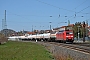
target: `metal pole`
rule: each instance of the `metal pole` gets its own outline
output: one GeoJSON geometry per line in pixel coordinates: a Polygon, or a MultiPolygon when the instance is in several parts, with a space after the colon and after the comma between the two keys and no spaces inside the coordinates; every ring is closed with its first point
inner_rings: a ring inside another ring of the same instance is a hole
{"type": "Polygon", "coordinates": [[[2,31],[4,28],[4,19],[2,19],[2,31]]]}
{"type": "Polygon", "coordinates": [[[79,30],[80,26],[76,26],[78,27],[78,42],[79,40],[79,33],[80,35],[79,30]]]}
{"type": "Polygon", "coordinates": [[[51,23],[53,22],[49,22],[50,24],[50,41],[51,39],[51,23]]]}
{"type": "Polygon", "coordinates": [[[51,23],[53,22],[49,22],[50,24],[50,34],[51,32],[51,23]]]}
{"type": "Polygon", "coordinates": [[[84,28],[83,35],[83,42],[85,42],[85,26],[86,28],[85,24],[86,26],[85,21],[83,21],[83,30],[84,28]]]}
{"type": "Polygon", "coordinates": [[[32,33],[33,31],[33,24],[32,26],[32,33]]]}
{"type": "Polygon", "coordinates": [[[7,29],[6,18],[6,9],[5,12],[5,29],[7,29]]]}
{"type": "Polygon", "coordinates": [[[78,28],[78,42],[79,40],[79,26],[78,28]]]}
{"type": "Polygon", "coordinates": [[[85,27],[82,28],[84,28],[83,37],[83,42],[85,42],[85,27]]]}
{"type": "Polygon", "coordinates": [[[86,19],[86,38],[88,35],[88,21],[86,19]]]}

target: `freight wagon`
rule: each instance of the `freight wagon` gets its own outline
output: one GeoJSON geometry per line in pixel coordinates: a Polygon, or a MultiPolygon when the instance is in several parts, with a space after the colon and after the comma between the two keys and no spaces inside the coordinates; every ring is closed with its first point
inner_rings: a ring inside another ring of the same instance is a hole
{"type": "MultiPolygon", "coordinates": [[[[32,40],[43,41],[41,40],[46,41],[57,41],[61,42],[59,41],[68,42],[73,42],[74,40],[74,34],[72,28],[73,27],[63,27],[59,29],[58,32],[45,33],[41,34],[28,35],[22,36],[18,36],[17,39],[22,40],[32,40]]],[[[10,38],[10,37],[9,36],[9,38],[10,38]]]]}

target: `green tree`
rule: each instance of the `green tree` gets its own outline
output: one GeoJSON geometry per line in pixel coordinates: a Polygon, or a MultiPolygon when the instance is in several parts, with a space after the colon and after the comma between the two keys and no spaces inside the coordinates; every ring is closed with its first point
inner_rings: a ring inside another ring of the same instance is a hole
{"type": "Polygon", "coordinates": [[[81,22],[76,22],[73,28],[75,37],[78,38],[78,32],[79,34],[80,39],[82,36],[82,27],[81,22]]]}

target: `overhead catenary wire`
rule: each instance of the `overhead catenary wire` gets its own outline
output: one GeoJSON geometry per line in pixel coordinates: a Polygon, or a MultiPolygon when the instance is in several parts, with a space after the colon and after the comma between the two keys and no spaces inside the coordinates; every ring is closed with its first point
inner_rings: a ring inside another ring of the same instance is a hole
{"type": "MultiPolygon", "coordinates": [[[[36,15],[38,16],[32,15],[22,15],[14,14],[14,15],[22,17],[22,16],[29,16],[42,17],[50,17],[48,16],[44,16],[36,15]]],[[[80,12],[81,11],[77,12],[72,16],[61,16],[63,15],[59,14],[59,17],[73,17],[73,16],[76,17],[74,16],[78,17],[80,16],[77,16],[77,13],[80,13],[80,12]]],[[[43,2],[43,3],[57,8],[62,9],[62,8],[56,6],[43,2]]],[[[37,0],[38,1],[42,2],[43,1],[37,0]]],[[[81,13],[82,12],[83,11],[82,9],[81,13]]],[[[68,11],[67,8],[66,10],[68,11]]],[[[70,9],[69,11],[71,12],[70,9]]],[[[55,17],[57,16],[52,16],[55,17]]],[[[84,0],[86,1],[88,0],[84,0]]],[[[80,5],[79,4],[79,6],[80,6],[80,5]]],[[[77,7],[78,7],[78,6],[77,5],[77,7]]],[[[84,8],[84,10],[85,10],[85,9],[84,8]]],[[[73,12],[74,12],[74,11],[73,10],[73,12]]],[[[23,17],[23,18],[24,18],[25,17],[23,17]]],[[[28,18],[28,20],[29,20],[29,19],[28,18]]]]}
{"type": "Polygon", "coordinates": [[[84,10],[90,7],[90,6],[87,6],[87,7],[76,13],[80,13],[84,10]]]}
{"type": "MultiPolygon", "coordinates": [[[[78,12],[74,12],[76,13],[74,14],[68,18],[65,20],[67,20],[74,17],[74,19],[77,15],[79,13],[90,7],[89,5],[88,7],[87,7],[83,9],[78,12]]],[[[83,17],[82,15],[81,17],[83,17]]]]}
{"type": "MultiPolygon", "coordinates": [[[[74,17],[74,19],[77,15],[77,13],[83,13],[81,12],[89,7],[89,6],[85,8],[78,12],[74,12],[76,13],[64,20],[68,20],[72,17],[74,17]]],[[[79,7],[83,5],[87,0],[84,1],[73,9],[71,10],[74,10],[75,8],[75,10],[79,7]]],[[[82,15],[81,17],[83,17],[82,15]]],[[[65,13],[65,15],[66,15],[66,14],[65,13]]]]}
{"type": "MultiPolygon", "coordinates": [[[[76,10],[76,9],[84,4],[87,0],[83,1],[81,4],[77,5],[73,10],[72,8],[72,11],[76,10]]],[[[66,12],[65,16],[67,14],[66,12]]]]}
{"type": "MultiPolygon", "coordinates": [[[[39,0],[35,0],[41,3],[43,3],[54,7],[59,9],[63,9],[68,11],[67,9],[61,8],[50,4],[39,0]]],[[[47,16],[34,15],[20,15],[14,14],[17,16],[29,16],[42,17],[49,17],[47,16]]],[[[85,1],[76,7],[75,9],[79,7],[80,5],[85,3],[87,0],[85,0],[85,1]]],[[[64,16],[61,16],[61,14],[59,14],[59,17],[64,17],[64,16]]],[[[76,13],[77,13],[76,11],[75,15],[76,17],[76,13]]],[[[65,17],[69,17],[70,16],[66,16],[65,17]]],[[[69,9],[70,13],[71,11],[69,9]]],[[[74,10],[73,12],[75,12],[74,10]]],[[[80,13],[79,11],[78,13],[80,13]]],[[[53,17],[55,17],[54,15],[53,17]]]]}
{"type": "MultiPolygon", "coordinates": [[[[71,10],[66,9],[62,8],[56,6],[42,1],[38,0],[35,1],[37,1],[44,4],[54,7],[60,9],[65,10],[71,12],[75,12],[75,14],[71,16],[70,17],[69,16],[65,16],[65,17],[69,17],[69,18],[65,19],[67,20],[71,18],[72,17],[75,17],[73,18],[78,17],[84,17],[82,16],[77,16],[77,13],[82,13],[82,11],[88,8],[89,8],[89,6],[85,8],[78,12],[74,11],[74,9],[76,9],[81,6],[86,2],[88,1],[86,0],[84,1],[73,9],[71,10]]],[[[59,19],[61,16],[61,14],[59,14],[58,17],[59,19]]],[[[65,13],[65,15],[66,15],[66,14],[65,13]]]]}
{"type": "Polygon", "coordinates": [[[54,7],[60,9],[72,12],[76,12],[74,11],[63,8],[61,8],[57,6],[50,4],[39,0],[35,0],[37,1],[44,4],[54,7]]]}
{"type": "Polygon", "coordinates": [[[84,1],[73,9],[73,10],[76,9],[85,3],[87,0],[84,1]]]}

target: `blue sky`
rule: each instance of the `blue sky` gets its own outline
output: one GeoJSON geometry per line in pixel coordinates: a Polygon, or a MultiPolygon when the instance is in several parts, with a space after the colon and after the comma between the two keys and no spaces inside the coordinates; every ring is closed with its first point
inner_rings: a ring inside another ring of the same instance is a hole
{"type": "Polygon", "coordinates": [[[69,19],[70,21],[70,23],[73,24],[76,22],[82,22],[88,20],[89,26],[90,24],[90,0],[0,0],[0,30],[2,30],[2,18],[3,20],[5,15],[5,11],[6,9],[6,14],[7,28],[10,29],[17,31],[25,30],[30,31],[32,31],[32,27],[33,25],[33,29],[39,29],[37,30],[47,29],[51,29],[49,28],[50,24],[51,24],[52,28],[58,27],[60,26],[64,26],[68,25],[68,23],[64,23],[64,22],[68,22],[69,19]],[[50,22],[51,22],[53,23],[49,23],[50,22]],[[53,17],[50,17],[51,16],[53,17]],[[66,16],[68,17],[65,17],[66,16]],[[82,16],[84,17],[81,17],[82,16]]]}

